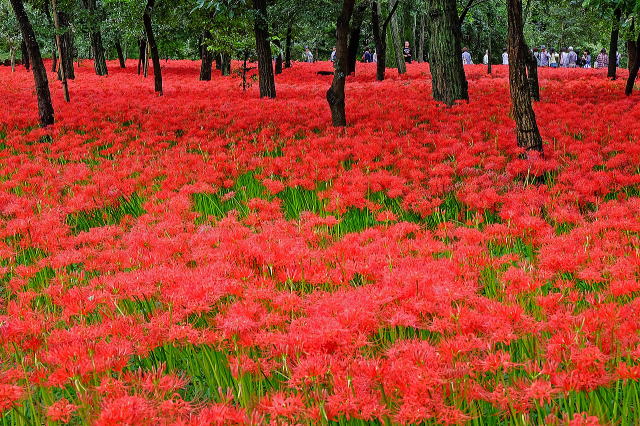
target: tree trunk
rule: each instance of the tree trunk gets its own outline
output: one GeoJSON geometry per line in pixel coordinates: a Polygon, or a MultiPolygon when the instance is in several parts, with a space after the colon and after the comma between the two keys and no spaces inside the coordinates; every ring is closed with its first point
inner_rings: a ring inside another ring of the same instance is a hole
{"type": "MultiPolygon", "coordinates": [[[[66,54],[69,53],[62,50],[62,37],[60,34],[60,28],[59,15],[57,11],[56,0],[51,0],[51,4],[53,13],[53,19],[54,27],[56,31],[56,43],[58,47],[58,51],[60,58],[62,64],[66,63],[66,54]]],[[[61,65],[58,71],[59,78],[62,84],[64,98],[66,102],[70,102],[70,97],[69,93],[68,82],[66,72],[64,65],[61,65]]]]}
{"type": "Polygon", "coordinates": [[[148,44],[150,49],[153,64],[154,72],[155,91],[161,96],[163,93],[163,87],[161,71],[160,58],[154,36],[151,17],[153,9],[155,5],[155,0],[147,0],[147,4],[144,11],[143,18],[143,22],[148,44]]]}
{"type": "Polygon", "coordinates": [[[54,10],[53,14],[57,13],[58,25],[58,33],[60,34],[59,47],[60,64],[58,68],[58,77],[61,81],[61,69],[63,69],[66,80],[75,79],[75,72],[73,60],[74,60],[74,49],[72,33],[69,27],[69,20],[68,15],[64,12],[54,10]]]}
{"type": "Polygon", "coordinates": [[[532,104],[529,83],[526,70],[531,55],[524,39],[523,31],[522,0],[507,0],[508,28],[508,44],[510,89],[512,102],[512,114],[516,123],[517,146],[530,150],[543,151],[542,142],[532,104]]]}
{"type": "Polygon", "coordinates": [[[421,12],[420,17],[418,31],[418,36],[417,40],[418,40],[416,48],[416,59],[418,63],[422,63],[424,60],[425,33],[425,14],[421,12]]]}
{"type": "Polygon", "coordinates": [[[96,0],[83,0],[83,4],[88,14],[89,20],[88,25],[90,29],[90,41],[94,62],[94,67],[96,74],[100,76],[107,75],[108,71],[106,63],[106,59],[104,47],[102,41],[102,37],[97,19],[98,14],[96,12],[96,0]]]}
{"type": "Polygon", "coordinates": [[[634,58],[634,64],[629,72],[627,83],[625,89],[625,95],[630,96],[633,90],[634,86],[640,67],[640,32],[635,43],[636,47],[634,58]]]}
{"type": "Polygon", "coordinates": [[[609,52],[608,77],[614,80],[617,78],[617,56],[619,33],[620,22],[621,16],[621,10],[618,6],[614,11],[614,17],[611,35],[610,45],[609,52]]]}
{"type": "Polygon", "coordinates": [[[361,2],[355,9],[351,21],[348,43],[348,51],[347,74],[349,75],[355,73],[361,35],[361,30],[365,12],[368,5],[368,2],[361,2]]]}
{"type": "Polygon", "coordinates": [[[385,80],[386,66],[387,42],[387,30],[391,19],[397,10],[399,3],[397,0],[382,25],[380,24],[381,12],[381,8],[380,4],[377,0],[373,0],[371,4],[372,8],[372,22],[374,42],[376,47],[377,61],[377,68],[376,77],[379,82],[385,80]]]}
{"type": "Polygon", "coordinates": [[[468,86],[461,58],[461,36],[456,7],[456,0],[430,0],[428,13],[430,48],[429,56],[432,79],[432,91],[434,99],[443,102],[448,105],[452,105],[457,100],[468,100],[468,86]]]}
{"type": "Polygon", "coordinates": [[[119,39],[115,39],[115,46],[119,62],[119,64],[120,68],[125,69],[126,67],[126,62],[124,56],[122,47],[119,39]]]}
{"type": "Polygon", "coordinates": [[[328,90],[326,96],[331,112],[333,126],[338,127],[346,127],[345,96],[346,75],[348,56],[348,47],[349,23],[354,10],[355,0],[343,0],[342,9],[337,21],[336,32],[336,56],[334,64],[334,76],[331,87],[328,90]]]}
{"type": "Polygon", "coordinates": [[[14,72],[15,72],[15,48],[16,47],[12,46],[10,48],[10,57],[11,71],[14,72]]]}
{"type": "Polygon", "coordinates": [[[527,69],[528,82],[530,90],[531,98],[535,101],[540,101],[540,96],[538,74],[538,70],[537,61],[532,52],[526,55],[528,59],[526,67],[527,69]]]}
{"type": "Polygon", "coordinates": [[[276,98],[276,90],[269,38],[267,10],[266,0],[253,0],[253,5],[256,13],[254,21],[254,27],[256,42],[256,48],[258,60],[258,69],[259,79],[260,97],[276,98]]]}
{"type": "Polygon", "coordinates": [[[143,70],[146,54],[147,48],[146,44],[146,40],[145,38],[141,38],[139,44],[139,59],[138,63],[137,74],[140,75],[143,70]]]}
{"type": "Polygon", "coordinates": [[[223,53],[221,56],[221,74],[224,76],[229,76],[231,73],[231,57],[229,54],[223,53]]]}
{"type": "Polygon", "coordinates": [[[58,45],[56,40],[54,36],[53,45],[53,47],[51,51],[52,57],[52,67],[51,72],[55,73],[57,72],[57,68],[58,56],[57,57],[58,45]]]}
{"type": "Polygon", "coordinates": [[[25,42],[23,38],[21,45],[22,64],[23,64],[26,70],[30,70],[30,59],[26,42],[25,42]]]}
{"type": "Polygon", "coordinates": [[[36,38],[36,37],[23,4],[22,0],[9,0],[16,16],[26,48],[28,58],[33,66],[33,73],[38,103],[39,116],[40,126],[45,127],[54,123],[54,111],[52,105],[47,75],[36,38]]]}
{"type": "Polygon", "coordinates": [[[202,39],[200,46],[201,65],[200,74],[200,81],[210,81],[212,76],[213,58],[212,52],[207,48],[206,41],[211,38],[211,34],[210,30],[206,30],[203,34],[202,39]]]}
{"type": "Polygon", "coordinates": [[[277,75],[282,73],[283,71],[283,58],[282,45],[279,39],[277,39],[273,41],[274,45],[277,47],[278,51],[278,55],[276,56],[275,67],[275,74],[277,75]]]}
{"type": "MultiPolygon", "coordinates": [[[[390,22],[391,26],[391,32],[393,48],[396,57],[397,67],[399,74],[403,74],[406,73],[406,65],[403,53],[403,46],[402,41],[400,37],[399,25],[397,19],[397,14],[394,13],[391,18],[390,22]]],[[[392,10],[400,0],[391,0],[390,5],[392,10]]]]}
{"type": "Polygon", "coordinates": [[[286,68],[290,68],[291,66],[291,56],[292,34],[292,24],[289,24],[287,28],[285,44],[285,56],[284,61],[285,59],[284,67],[286,68]]]}

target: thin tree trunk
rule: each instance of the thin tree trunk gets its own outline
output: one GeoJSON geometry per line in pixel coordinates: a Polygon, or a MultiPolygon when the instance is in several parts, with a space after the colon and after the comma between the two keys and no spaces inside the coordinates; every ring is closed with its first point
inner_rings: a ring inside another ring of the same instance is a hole
{"type": "Polygon", "coordinates": [[[139,42],[139,56],[137,72],[139,76],[144,69],[144,65],[147,48],[146,43],[146,38],[142,37],[139,42]]]}
{"type": "Polygon", "coordinates": [[[291,56],[292,34],[292,25],[290,22],[287,28],[285,44],[285,56],[284,61],[285,59],[284,67],[286,68],[290,68],[291,66],[291,56]]]}
{"type": "Polygon", "coordinates": [[[21,47],[22,63],[27,71],[30,70],[30,60],[27,45],[23,38],[22,44],[21,42],[21,47]]]}
{"type": "MultiPolygon", "coordinates": [[[[51,0],[51,4],[53,15],[53,21],[56,32],[56,42],[58,47],[58,51],[60,58],[62,64],[64,64],[66,59],[65,55],[69,52],[64,52],[62,48],[62,38],[60,34],[60,28],[59,15],[57,11],[56,0],[51,0]]],[[[70,97],[65,67],[62,65],[59,68],[59,77],[62,83],[64,98],[66,102],[70,102],[70,97]]]]}
{"type": "Polygon", "coordinates": [[[229,76],[231,73],[231,57],[229,54],[223,53],[221,56],[221,74],[224,76],[229,76]]]}
{"type": "Polygon", "coordinates": [[[33,73],[38,103],[39,119],[41,127],[45,127],[54,123],[54,112],[52,104],[47,75],[36,38],[36,37],[23,4],[22,0],[9,0],[16,16],[26,48],[27,54],[33,66],[33,73]]]}
{"type": "Polygon", "coordinates": [[[16,47],[12,46],[10,48],[10,57],[11,71],[14,72],[15,72],[15,48],[16,47]]]}
{"type": "Polygon", "coordinates": [[[632,93],[635,83],[640,67],[640,32],[635,43],[636,47],[634,58],[634,64],[629,73],[629,74],[625,89],[625,95],[630,96],[632,93]]]}
{"type": "MultiPolygon", "coordinates": [[[[400,36],[399,26],[397,18],[397,14],[393,14],[390,21],[391,25],[391,32],[393,48],[396,57],[397,67],[399,74],[403,74],[406,73],[406,65],[403,53],[403,45],[400,36]]],[[[390,7],[393,9],[400,0],[391,0],[390,7]]]]}
{"type": "Polygon", "coordinates": [[[269,36],[267,10],[266,0],[253,0],[253,4],[256,14],[254,21],[254,27],[256,42],[256,48],[258,60],[258,69],[259,79],[260,97],[276,98],[276,90],[274,76],[273,65],[269,40],[269,36]]]}
{"type": "Polygon", "coordinates": [[[54,36],[53,45],[53,46],[51,50],[52,58],[52,67],[51,72],[55,73],[57,72],[58,54],[57,55],[58,49],[58,45],[56,40],[54,36]]]}
{"type": "Polygon", "coordinates": [[[377,61],[377,68],[376,77],[379,82],[385,80],[386,66],[387,42],[387,30],[391,19],[396,12],[399,2],[395,2],[395,4],[391,9],[388,16],[382,24],[380,24],[381,14],[381,5],[377,0],[373,0],[371,4],[372,8],[372,22],[374,42],[376,47],[377,61]]]}
{"type": "Polygon", "coordinates": [[[362,24],[364,19],[364,14],[368,5],[368,2],[361,2],[355,9],[351,21],[348,43],[348,51],[347,74],[349,75],[355,73],[361,35],[362,24]]]}
{"type": "Polygon", "coordinates": [[[221,70],[222,68],[222,55],[219,53],[214,53],[215,66],[216,70],[221,70]]]}
{"type": "Polygon", "coordinates": [[[346,127],[345,94],[346,76],[348,56],[348,47],[349,23],[354,10],[355,0],[343,0],[342,9],[337,21],[336,32],[336,56],[334,64],[334,76],[331,87],[327,91],[326,98],[330,108],[332,117],[332,124],[336,127],[346,127]]]}
{"type": "Polygon", "coordinates": [[[510,89],[512,102],[512,113],[516,123],[517,144],[527,150],[543,151],[542,141],[536,121],[535,113],[533,109],[528,79],[526,70],[529,59],[530,53],[524,39],[523,31],[522,0],[507,0],[508,28],[508,44],[510,89]]]}
{"type": "Polygon", "coordinates": [[[120,68],[125,69],[126,67],[126,62],[124,56],[123,50],[119,39],[115,39],[115,46],[119,62],[119,64],[120,68]]]}
{"type": "Polygon", "coordinates": [[[614,11],[614,17],[611,35],[610,45],[609,52],[608,77],[614,80],[617,78],[617,56],[619,33],[621,14],[621,10],[618,6],[614,11]]]}
{"type": "Polygon", "coordinates": [[[418,63],[422,63],[424,60],[425,35],[425,14],[422,12],[420,12],[420,17],[418,31],[419,31],[418,38],[418,42],[416,48],[416,54],[417,58],[416,59],[418,63]]]}
{"type": "Polygon", "coordinates": [[[456,0],[430,0],[428,14],[430,47],[429,56],[432,79],[432,88],[433,98],[451,106],[457,100],[468,100],[468,86],[461,58],[461,36],[456,7],[456,0]]]}
{"type": "Polygon", "coordinates": [[[213,58],[212,52],[208,48],[206,44],[207,40],[211,38],[211,32],[207,30],[203,32],[200,48],[201,63],[200,76],[200,81],[210,81],[212,76],[213,58]]]}
{"type": "Polygon", "coordinates": [[[143,16],[143,22],[152,59],[154,71],[154,76],[155,90],[159,95],[163,95],[163,86],[160,61],[158,50],[154,36],[151,17],[155,4],[155,0],[147,0],[147,4],[143,16]]]}
{"type": "Polygon", "coordinates": [[[143,66],[143,76],[146,78],[148,75],[149,62],[150,52],[150,47],[148,40],[147,41],[145,45],[144,59],[143,66]]]}
{"type": "Polygon", "coordinates": [[[274,45],[277,47],[278,51],[278,55],[276,56],[275,69],[275,74],[277,75],[282,73],[283,71],[283,58],[282,47],[281,43],[279,39],[275,40],[274,41],[274,45]]]}

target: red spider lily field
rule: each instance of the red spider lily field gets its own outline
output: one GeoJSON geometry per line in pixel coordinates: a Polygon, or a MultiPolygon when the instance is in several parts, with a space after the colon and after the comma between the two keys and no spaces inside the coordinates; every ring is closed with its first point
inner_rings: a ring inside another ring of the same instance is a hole
{"type": "Polygon", "coordinates": [[[198,62],[164,60],[165,96],[154,95],[151,78],[137,76],[133,62],[123,71],[110,62],[110,76],[98,78],[85,60],[70,85],[72,103],[64,103],[60,86],[50,73],[57,123],[45,129],[38,128],[32,75],[0,66],[0,410],[3,425],[58,424],[135,425],[288,424],[572,424],[635,424],[640,414],[640,95],[623,96],[624,79],[608,81],[605,69],[540,69],[542,101],[534,105],[545,145],[544,156],[527,155],[516,145],[506,67],[498,66],[490,76],[483,66],[466,66],[471,101],[448,108],[432,101],[428,65],[412,64],[405,76],[391,70],[385,82],[375,81],[375,64],[361,65],[347,83],[347,129],[333,129],[324,95],[332,79],[316,72],[332,69],[329,63],[297,64],[277,77],[278,100],[259,100],[257,82],[243,92],[240,78],[215,76],[211,82],[198,82],[198,62]]]}

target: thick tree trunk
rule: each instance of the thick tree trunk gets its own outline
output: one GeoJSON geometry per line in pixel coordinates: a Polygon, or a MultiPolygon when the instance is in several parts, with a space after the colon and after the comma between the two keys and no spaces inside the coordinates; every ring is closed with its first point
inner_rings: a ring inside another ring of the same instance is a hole
{"type": "Polygon", "coordinates": [[[345,94],[346,76],[348,56],[348,47],[349,23],[354,10],[355,0],[343,0],[341,12],[337,19],[336,34],[336,56],[334,64],[334,76],[332,84],[328,90],[326,96],[331,111],[333,127],[346,127],[345,94]]]}
{"type": "Polygon", "coordinates": [[[122,47],[119,39],[116,39],[115,44],[115,46],[119,62],[119,64],[120,68],[125,69],[126,67],[126,62],[124,56],[122,47]]]}
{"type": "Polygon", "coordinates": [[[527,56],[528,59],[526,69],[527,67],[527,74],[531,97],[535,101],[540,101],[540,96],[538,74],[538,70],[537,61],[535,57],[531,52],[527,56]]]}
{"type": "Polygon", "coordinates": [[[27,56],[33,66],[33,73],[38,103],[39,116],[40,126],[45,127],[54,123],[54,112],[51,99],[47,75],[35,34],[32,27],[24,7],[22,0],[9,0],[16,16],[27,51],[27,56]]]}
{"type": "MultiPolygon", "coordinates": [[[[58,47],[58,52],[61,60],[61,64],[64,64],[67,59],[65,55],[69,53],[62,50],[62,37],[60,34],[60,29],[59,15],[57,11],[56,0],[51,0],[51,4],[53,13],[53,19],[54,27],[56,31],[56,43],[58,47]]],[[[59,78],[62,84],[64,98],[66,102],[70,102],[70,98],[67,77],[65,67],[61,65],[58,71],[59,78]]]]}
{"type": "Polygon", "coordinates": [[[144,11],[143,20],[144,27],[152,59],[154,71],[154,76],[155,90],[159,95],[163,95],[163,85],[161,71],[160,58],[154,36],[151,17],[155,4],[155,0],[147,0],[147,4],[144,11]]]}
{"type": "Polygon", "coordinates": [[[222,55],[219,53],[214,53],[215,66],[216,70],[221,70],[222,68],[222,55]]]}
{"type": "Polygon", "coordinates": [[[416,48],[416,59],[418,63],[422,63],[424,60],[425,35],[425,14],[421,11],[420,16],[418,30],[418,36],[417,40],[418,40],[416,48]]]}
{"type": "Polygon", "coordinates": [[[200,47],[201,64],[200,75],[200,81],[210,81],[212,76],[213,58],[212,52],[208,48],[206,42],[211,36],[211,32],[208,30],[203,32],[202,41],[200,47]]]}
{"type": "Polygon", "coordinates": [[[26,70],[30,70],[30,59],[28,50],[26,42],[25,42],[23,38],[21,45],[22,64],[23,64],[26,70]]]}
{"type": "Polygon", "coordinates": [[[468,100],[468,86],[461,58],[461,36],[456,7],[456,0],[429,0],[428,13],[430,47],[429,56],[432,79],[432,90],[434,99],[443,102],[448,105],[452,105],[457,100],[468,100]]]}
{"type": "Polygon", "coordinates": [[[96,31],[90,33],[90,37],[93,55],[94,57],[94,68],[97,75],[103,76],[108,74],[108,68],[107,70],[105,51],[103,46],[101,32],[96,31]]]}
{"type": "Polygon", "coordinates": [[[284,62],[285,60],[284,67],[286,68],[290,68],[291,66],[291,56],[292,34],[292,26],[290,23],[287,28],[285,43],[285,55],[284,62]]]}
{"type": "Polygon", "coordinates": [[[58,68],[58,77],[61,81],[61,69],[63,69],[66,79],[75,79],[74,58],[74,49],[72,33],[69,27],[69,20],[68,15],[64,12],[54,10],[53,13],[57,13],[58,25],[58,31],[60,35],[59,50],[60,64],[58,68]]]}
{"type": "Polygon", "coordinates": [[[617,72],[617,55],[618,47],[619,31],[621,15],[621,10],[618,6],[614,11],[614,15],[613,24],[612,28],[609,52],[608,77],[615,80],[617,77],[616,70],[617,72]]]}
{"type": "Polygon", "coordinates": [[[351,21],[348,43],[348,51],[347,74],[349,75],[355,73],[361,35],[361,30],[365,12],[368,5],[367,2],[361,2],[355,9],[351,21]]]}
{"type": "Polygon", "coordinates": [[[254,21],[254,27],[256,42],[256,48],[258,60],[258,69],[259,79],[260,97],[276,98],[276,90],[269,38],[267,10],[266,0],[253,0],[253,5],[256,13],[254,21]]]}
{"type": "MultiPolygon", "coordinates": [[[[399,26],[396,12],[391,17],[390,23],[391,27],[391,33],[393,46],[393,50],[395,54],[397,64],[397,68],[400,75],[406,73],[406,65],[403,53],[403,42],[400,37],[400,33],[399,26]]],[[[397,8],[396,4],[401,0],[391,0],[390,5],[391,9],[397,8]]]]}
{"type": "Polygon", "coordinates": [[[277,47],[278,51],[278,55],[276,56],[275,67],[275,74],[277,75],[282,73],[283,71],[283,58],[282,45],[279,39],[275,40],[274,41],[274,45],[277,47]]]}
{"type": "Polygon", "coordinates": [[[637,46],[636,41],[632,40],[628,40],[626,43],[627,50],[628,56],[628,69],[630,70],[632,69],[636,59],[637,46]]]}
{"type": "Polygon", "coordinates": [[[640,67],[640,32],[635,43],[636,47],[634,58],[634,64],[629,72],[627,83],[625,89],[625,95],[631,95],[634,87],[635,83],[640,67]]]}
{"type": "Polygon", "coordinates": [[[530,55],[529,49],[524,40],[523,29],[522,4],[521,0],[507,0],[508,26],[508,40],[509,70],[510,89],[512,102],[512,114],[516,123],[517,144],[527,150],[543,151],[542,142],[532,104],[528,78],[526,70],[530,55]]]}

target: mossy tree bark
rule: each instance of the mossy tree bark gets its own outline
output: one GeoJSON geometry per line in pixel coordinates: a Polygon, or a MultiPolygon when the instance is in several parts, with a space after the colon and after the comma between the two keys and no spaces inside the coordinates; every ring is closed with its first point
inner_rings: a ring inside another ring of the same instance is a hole
{"type": "Polygon", "coordinates": [[[345,89],[347,72],[348,48],[349,24],[354,10],[355,0],[343,0],[341,11],[337,19],[336,32],[336,56],[334,64],[334,75],[331,87],[327,91],[326,96],[331,112],[333,126],[338,127],[342,127],[346,126],[345,96],[345,89]]]}

